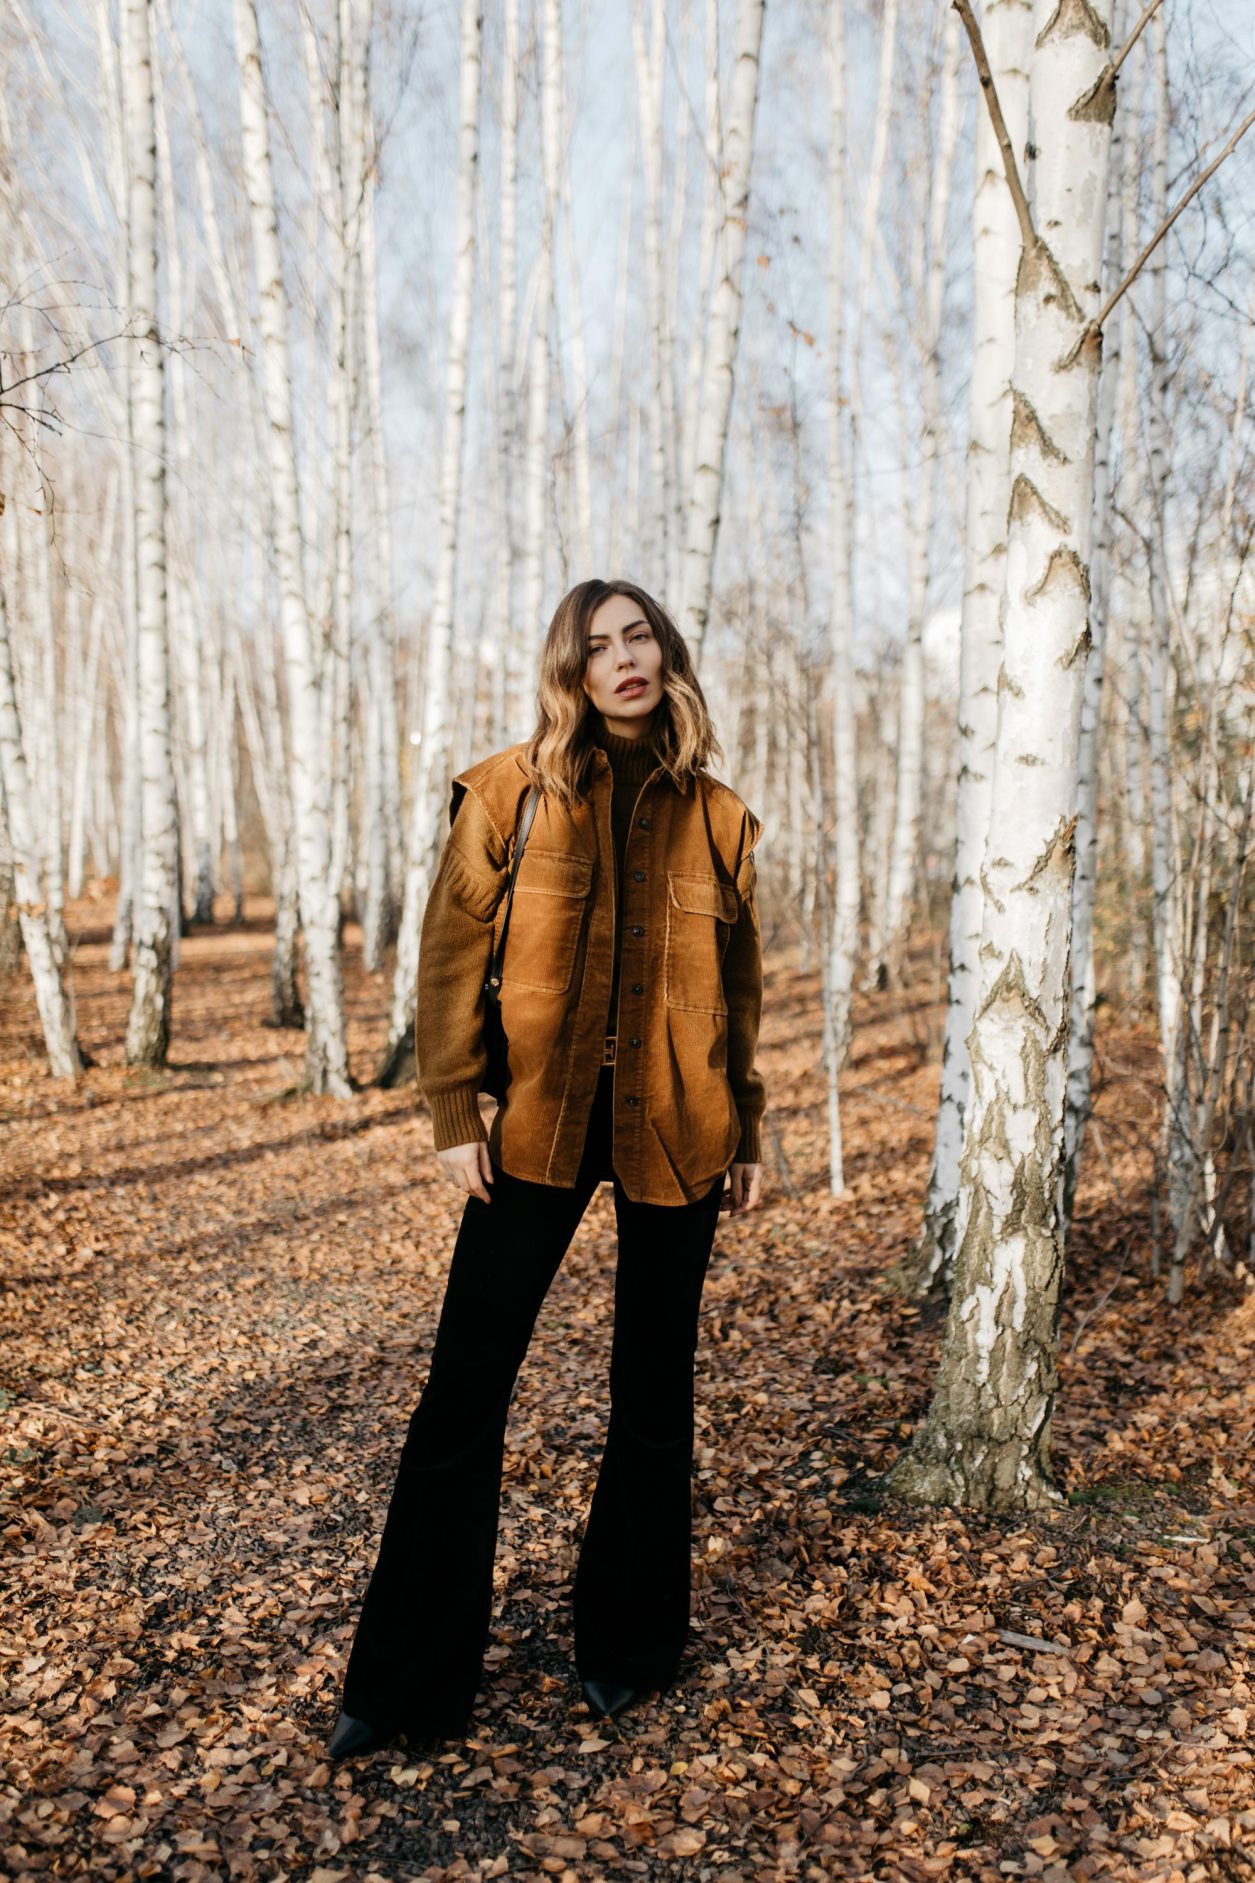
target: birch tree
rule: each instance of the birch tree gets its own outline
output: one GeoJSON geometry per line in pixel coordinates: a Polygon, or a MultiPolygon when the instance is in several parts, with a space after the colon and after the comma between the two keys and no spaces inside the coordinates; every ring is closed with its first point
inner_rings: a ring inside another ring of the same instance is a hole
{"type": "Polygon", "coordinates": [[[328,778],[320,747],[320,704],[303,570],[287,314],[255,0],[234,0],[235,39],[240,71],[241,140],[252,230],[278,571],[281,618],[291,717],[291,772],[296,844],[296,869],[309,996],[306,1012],[307,1045],[303,1082],[307,1091],[345,1096],[350,1092],[338,945],[338,900],[330,876],[331,852],[328,778]]]}
{"type": "MultiPolygon", "coordinates": [[[[1162,1140],[1169,1177],[1169,1209],[1174,1230],[1183,1218],[1188,1177],[1185,1058],[1187,1046],[1185,913],[1182,900],[1182,872],[1171,744],[1173,689],[1172,605],[1169,593],[1167,507],[1170,467],[1167,405],[1172,369],[1169,352],[1166,257],[1161,244],[1148,263],[1149,315],[1146,331],[1149,373],[1146,424],[1150,511],[1146,540],[1150,613],[1147,669],[1153,943],[1164,1097],[1162,1140]]],[[[1151,175],[1151,226],[1162,226],[1168,207],[1168,124],[1170,109],[1166,29],[1162,9],[1152,24],[1155,109],[1151,175]]]]}
{"type": "MultiPolygon", "coordinates": [[[[1072,899],[1073,934],[1064,1159],[1059,1201],[1062,1236],[1069,1234],[1084,1133],[1090,1112],[1096,992],[1093,938],[1098,850],[1098,755],[1111,597],[1115,422],[1128,303],[1123,304],[1105,327],[1096,434],[1093,542],[1090,571],[1090,647],[1086,663],[1078,752],[1076,859],[1072,899]]],[[[1135,185],[1136,142],[1125,130],[1125,110],[1118,108],[1114,117],[1109,172],[1104,289],[1113,293],[1123,273],[1124,202],[1135,185]]],[[[1125,6],[1116,0],[1114,18],[1116,42],[1120,39],[1125,6]]]]}
{"type": "Polygon", "coordinates": [[[132,998],[126,1034],[126,1063],[159,1067],[166,1061],[170,1034],[172,952],[178,917],[178,827],[172,764],[167,592],[164,384],[164,361],[157,320],[156,128],[154,111],[151,0],[127,0],[122,14],[129,190],[129,317],[135,336],[129,349],[129,402],[135,498],[136,597],[140,770],[140,871],[134,935],[132,998]]]}
{"type": "Polygon", "coordinates": [[[446,374],[446,397],[440,480],[437,569],[428,627],[422,729],[413,802],[403,906],[397,952],[387,1048],[379,1080],[394,1085],[412,1070],[420,925],[443,831],[452,695],[454,601],[458,554],[458,529],[465,442],[465,395],[475,274],[474,242],[482,36],[478,0],[463,0],[461,15],[458,172],[455,212],[455,247],[446,374]]]}
{"type": "MultiPolygon", "coordinates": [[[[169,618],[181,702],[187,812],[187,845],[192,864],[194,923],[207,925],[213,922],[214,875],[210,823],[209,742],[205,702],[203,630],[204,600],[197,592],[193,559],[171,555],[169,618]]],[[[168,328],[175,333],[183,331],[184,300],[183,269],[179,245],[178,205],[166,102],[159,65],[154,65],[158,174],[162,204],[168,328]]],[[[193,418],[188,393],[186,363],[177,349],[171,353],[169,368],[176,491],[188,492],[195,487],[193,418]]],[[[183,526],[172,539],[185,543],[193,536],[184,511],[183,526]]]]}
{"type": "Polygon", "coordinates": [[[361,307],[368,462],[366,516],[372,551],[366,576],[367,607],[365,629],[367,644],[366,769],[367,866],[363,916],[363,964],[370,972],[382,965],[384,947],[396,937],[403,868],[403,848],[393,602],[393,554],[390,482],[384,432],[383,368],[379,326],[378,281],[375,240],[376,142],[366,57],[359,66],[364,164],[361,216],[361,307]]]}
{"type": "MultiPolygon", "coordinates": [[[[828,15],[828,52],[830,85],[830,149],[828,179],[830,224],[828,294],[831,369],[828,450],[832,592],[829,625],[833,767],[833,855],[835,886],[827,945],[825,1027],[830,1192],[841,1196],[845,1183],[838,1080],[849,1049],[851,1003],[859,939],[860,879],[856,712],[854,683],[853,484],[849,433],[845,320],[848,71],[846,61],[845,0],[831,0],[828,15]]],[[[826,856],[821,858],[821,871],[826,880],[826,856]]]]}
{"type": "MultiPolygon", "coordinates": [[[[519,0],[504,0],[499,149],[496,327],[496,471],[498,504],[493,593],[496,620],[503,623],[512,619],[519,550],[514,470],[519,445],[519,405],[516,392],[518,268],[519,0]]],[[[490,715],[493,745],[505,742],[510,710],[509,679],[512,666],[511,636],[499,640],[490,715]]]]}
{"type": "Polygon", "coordinates": [[[894,813],[885,902],[883,965],[890,979],[896,979],[910,921],[918,871],[924,746],[925,685],[923,640],[931,573],[935,502],[943,429],[940,359],[948,257],[947,230],[951,182],[959,125],[958,77],[962,27],[953,11],[947,13],[941,65],[936,149],[929,153],[926,212],[920,215],[909,289],[920,367],[921,416],[919,481],[913,497],[907,552],[907,614],[899,702],[894,813]]]}
{"type": "MultiPolygon", "coordinates": [[[[549,483],[550,330],[553,304],[555,229],[559,205],[559,96],[561,12],[559,0],[540,0],[540,80],[542,197],[539,241],[532,279],[535,293],[528,371],[524,478],[523,601],[524,635],[508,637],[516,661],[525,663],[511,690],[511,706],[516,715],[515,737],[526,735],[522,719],[529,711],[526,677],[543,635],[549,483]]],[[[465,188],[465,158],[460,152],[458,189],[465,188]]]]}
{"type": "Polygon", "coordinates": [[[1077,753],[1088,627],[1099,335],[1092,322],[1099,308],[1108,161],[1115,93],[1109,58],[1111,0],[1035,0],[1029,88],[1030,135],[1036,152],[1030,208],[1008,140],[1000,139],[1023,239],[1016,287],[1010,506],[992,798],[984,867],[986,891],[956,1225],[956,1265],[936,1392],[926,1417],[888,1478],[894,1491],[921,1501],[1032,1509],[1061,1500],[1050,1474],[1050,1441],[1064,1254],[1056,1205],[1063,1146],[1077,753]]]}
{"type": "Polygon", "coordinates": [[[646,46],[644,23],[645,0],[634,0],[631,21],[635,67],[643,188],[643,229],[646,331],[650,349],[645,402],[652,477],[649,530],[659,567],[667,569],[672,547],[675,412],[668,297],[664,285],[662,237],[662,194],[664,145],[663,92],[665,72],[664,42],[666,33],[665,0],[652,0],[650,39],[646,46]]]}
{"type": "MultiPolygon", "coordinates": [[[[984,905],[981,870],[990,815],[1010,479],[1011,389],[1015,339],[1015,285],[1021,250],[1020,230],[992,119],[982,107],[977,116],[973,218],[973,361],[969,399],[964,578],[960,633],[959,732],[955,863],[949,921],[949,958],[941,1088],[923,1226],[908,1272],[922,1293],[948,1277],[953,1258],[964,1118],[970,1079],[967,1039],[975,1007],[984,905]]],[[[1020,157],[1028,134],[1028,77],[1032,46],[1032,0],[992,0],[983,13],[985,45],[1011,148],[1020,157]]]]}
{"type": "Polygon", "coordinates": [[[693,482],[687,501],[680,626],[698,670],[708,617],[724,480],[724,465],[741,315],[754,127],[757,108],[764,0],[739,0],[734,46],[735,57],[725,134],[723,172],[725,177],[720,249],[722,270],[710,304],[710,330],[697,423],[693,482]]]}
{"type": "Polygon", "coordinates": [[[22,940],[31,972],[37,1007],[54,1077],[76,1080],[83,1066],[75,1034],[71,1003],[64,977],[65,967],[45,897],[18,706],[5,589],[0,582],[0,813],[22,940]]]}

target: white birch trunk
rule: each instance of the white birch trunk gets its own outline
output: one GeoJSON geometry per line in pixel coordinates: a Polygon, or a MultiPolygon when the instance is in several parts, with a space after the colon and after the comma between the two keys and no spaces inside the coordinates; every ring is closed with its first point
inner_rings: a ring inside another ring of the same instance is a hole
{"type": "MultiPolygon", "coordinates": [[[[1166,250],[1162,243],[1148,262],[1150,314],[1147,330],[1150,381],[1146,423],[1151,509],[1147,542],[1150,610],[1150,646],[1147,666],[1151,820],[1152,925],[1164,1096],[1162,1140],[1167,1168],[1169,1210],[1174,1236],[1182,1221],[1188,1189],[1189,1101],[1185,1068],[1188,976],[1181,874],[1173,784],[1172,725],[1172,625],[1167,566],[1167,495],[1170,470],[1167,401],[1169,379],[1166,250]]],[[[1162,9],[1152,23],[1155,103],[1150,220],[1152,230],[1161,226],[1168,208],[1168,142],[1170,110],[1166,29],[1162,9]]]]}
{"type": "MultiPolygon", "coordinates": [[[[179,572],[177,558],[171,557],[169,617],[182,706],[188,817],[188,847],[191,853],[193,884],[193,922],[212,925],[214,884],[209,773],[209,743],[205,709],[201,623],[205,612],[200,597],[193,588],[195,560],[185,575],[179,572]]],[[[167,321],[171,332],[182,333],[184,323],[183,272],[166,103],[159,67],[155,67],[156,128],[167,276],[167,321]]],[[[174,461],[177,472],[176,490],[189,493],[197,484],[192,454],[193,428],[187,393],[186,362],[177,348],[172,351],[169,364],[174,461]]],[[[184,516],[183,540],[194,540],[195,525],[184,516]]]]}
{"type": "Polygon", "coordinates": [[[74,1080],[83,1069],[74,1029],[71,1000],[63,976],[62,956],[56,942],[43,887],[31,796],[23,747],[4,587],[0,582],[0,786],[0,809],[4,816],[8,853],[23,944],[31,971],[38,1010],[52,1075],[74,1080]]]}
{"type": "Polygon", "coordinates": [[[560,165],[558,83],[561,10],[558,0],[541,0],[541,124],[543,196],[540,233],[533,278],[535,302],[528,366],[528,397],[524,472],[523,633],[509,636],[508,651],[513,737],[524,737],[530,730],[531,703],[527,696],[526,676],[532,671],[545,628],[544,607],[547,527],[550,473],[549,440],[550,372],[549,339],[553,297],[554,230],[558,210],[560,165]]]}
{"type": "Polygon", "coordinates": [[[254,0],[234,0],[234,22],[240,73],[241,132],[258,290],[259,318],[283,639],[292,729],[291,765],[297,877],[308,984],[307,1043],[303,1082],[305,1090],[348,1097],[350,1091],[338,947],[338,905],[330,874],[330,810],[327,774],[320,745],[320,712],[301,553],[301,533],[288,340],[288,307],[283,281],[265,90],[254,0]]]}
{"type": "MultiPolygon", "coordinates": [[[[1098,762],[1111,595],[1111,553],[1113,526],[1112,458],[1127,301],[1116,310],[1105,331],[1099,394],[1095,455],[1094,538],[1090,569],[1091,602],[1089,613],[1091,644],[1086,664],[1078,755],[1076,859],[1072,901],[1072,979],[1064,1136],[1064,1159],[1059,1202],[1061,1229],[1065,1246],[1069,1236],[1085,1128],[1090,1115],[1096,990],[1093,940],[1098,854],[1098,762]]],[[[1136,141],[1125,133],[1125,113],[1118,108],[1112,128],[1103,291],[1112,293],[1123,276],[1123,203],[1131,180],[1135,186],[1136,141]]],[[[1113,40],[1120,44],[1125,10],[1122,0],[1115,0],[1113,40]]]]}
{"type": "MultiPolygon", "coordinates": [[[[29,493],[13,532],[22,545],[21,572],[24,578],[24,617],[33,630],[34,657],[24,723],[41,822],[40,839],[43,885],[54,942],[62,956],[67,946],[64,922],[63,815],[61,745],[58,712],[58,651],[54,621],[52,568],[54,493],[45,481],[42,416],[47,404],[44,383],[31,387],[32,413],[25,425],[27,462],[16,474],[27,479],[29,493]]],[[[30,303],[23,301],[18,312],[25,370],[34,370],[37,363],[34,325],[30,303]]]]}
{"type": "Polygon", "coordinates": [[[178,825],[172,761],[166,565],[164,362],[157,318],[156,136],[153,93],[151,0],[127,0],[123,12],[123,44],[129,184],[128,246],[130,261],[128,321],[134,336],[129,349],[130,433],[134,466],[140,769],[140,878],[134,925],[133,984],[125,1047],[127,1064],[164,1065],[169,1046],[173,947],[178,917],[178,825]]]}
{"type": "MultiPolygon", "coordinates": [[[[858,948],[861,898],[856,715],[854,685],[853,489],[847,415],[846,306],[846,226],[848,75],[846,59],[845,0],[832,0],[827,18],[831,110],[828,179],[830,226],[828,297],[831,369],[828,440],[832,590],[829,624],[833,766],[833,861],[835,884],[827,942],[825,1055],[830,1194],[841,1196],[845,1186],[838,1078],[849,1050],[851,1005],[858,948]]],[[[828,865],[827,844],[820,842],[820,868],[826,882],[828,865]]]]}
{"type": "MultiPolygon", "coordinates": [[[[677,547],[682,543],[684,494],[693,487],[697,423],[707,341],[706,322],[700,317],[713,290],[712,277],[722,225],[721,208],[722,130],[720,100],[718,0],[705,0],[704,107],[702,186],[702,218],[695,275],[698,291],[698,316],[692,324],[685,375],[682,408],[678,488],[677,547]]],[[[681,585],[677,576],[668,592],[679,594],[681,585]]]]}
{"type": "Polygon", "coordinates": [[[1061,1501],[1049,1471],[1063,1256],[1056,1201],[1062,1159],[1077,755],[1086,653],[1099,343],[1086,329],[1099,304],[1113,88],[1108,77],[1111,0],[1034,0],[1035,42],[1030,74],[1030,134],[1035,147],[1034,241],[1025,243],[1017,281],[1009,528],[992,804],[984,867],[986,897],[956,1232],[955,1272],[936,1393],[926,1418],[888,1479],[895,1492],[924,1501],[1023,1510],[1061,1501]]]}
{"type": "MultiPolygon", "coordinates": [[[[78,896],[83,889],[91,766],[104,740],[102,691],[100,681],[107,601],[104,582],[97,578],[91,582],[92,598],[86,633],[86,662],[77,728],[68,840],[68,885],[70,896],[78,896]]],[[[95,554],[96,568],[102,571],[111,565],[116,548],[117,514],[119,482],[116,463],[111,466],[106,489],[104,511],[95,554]]]]}
{"type": "MultiPolygon", "coordinates": [[[[565,269],[571,308],[570,349],[572,384],[569,461],[573,500],[570,533],[577,579],[582,579],[592,570],[593,507],[590,426],[591,389],[588,369],[581,281],[581,256],[576,252],[574,238],[575,226],[571,189],[570,163],[561,166],[560,195],[564,213],[561,220],[565,269]]],[[[566,92],[563,42],[558,38],[558,98],[561,149],[567,149],[569,137],[566,122],[566,92]]]]}
{"type": "Polygon", "coordinates": [[[386,947],[396,938],[400,868],[394,864],[399,836],[398,736],[393,631],[392,549],[386,443],[383,433],[382,383],[373,210],[374,184],[374,131],[365,73],[361,75],[364,167],[360,254],[360,317],[362,325],[365,445],[364,526],[373,550],[363,574],[365,662],[364,715],[364,892],[362,902],[362,959],[367,972],[381,968],[386,947]]]}
{"type": "MultiPolygon", "coordinates": [[[[517,301],[518,145],[519,107],[519,0],[505,0],[503,11],[503,50],[500,82],[501,103],[496,309],[497,313],[496,386],[498,517],[493,593],[496,623],[505,624],[514,621],[514,594],[519,559],[518,520],[514,494],[519,437],[517,301]]],[[[489,750],[504,744],[510,719],[509,675],[511,671],[510,636],[502,632],[495,639],[497,653],[493,668],[489,750]]]]}
{"type": "Polygon", "coordinates": [[[670,534],[673,511],[672,486],[672,443],[675,423],[669,327],[669,303],[664,281],[662,236],[664,131],[662,118],[665,69],[665,0],[652,0],[650,40],[646,45],[644,22],[645,0],[634,0],[631,19],[642,165],[645,328],[649,346],[649,367],[645,392],[647,430],[651,467],[647,551],[650,562],[665,572],[673,553],[670,534]]]}
{"type": "Polygon", "coordinates": [[[936,485],[944,431],[941,377],[941,347],[948,251],[946,239],[954,160],[960,119],[958,80],[963,31],[957,14],[951,9],[945,19],[936,152],[930,165],[927,220],[928,252],[918,336],[922,409],[920,478],[910,519],[908,605],[900,704],[894,820],[886,903],[886,965],[890,979],[896,979],[911,920],[919,863],[925,703],[923,639],[931,572],[936,485]]]}
{"type": "Polygon", "coordinates": [[[757,106],[764,0],[739,0],[734,42],[735,64],[732,78],[724,156],[726,182],[721,224],[723,267],[712,298],[708,348],[703,378],[695,447],[693,482],[687,500],[682,596],[679,625],[698,671],[709,612],[724,481],[724,464],[740,326],[754,128],[757,106]]]}
{"type": "MultiPolygon", "coordinates": [[[[967,464],[964,583],[960,632],[959,737],[955,864],[949,924],[949,967],[940,1100],[922,1232],[914,1252],[915,1280],[925,1293],[952,1269],[964,1117],[971,1077],[967,1041],[975,1006],[984,905],[981,870],[990,814],[1001,642],[1000,609],[1005,577],[1016,277],[1021,248],[1016,214],[989,115],[980,100],[976,128],[976,182],[973,216],[973,353],[967,464]]],[[[1026,141],[1032,36],[1032,0],[993,0],[983,14],[986,49],[1013,149],[1021,159],[1026,141]]]]}
{"type": "Polygon", "coordinates": [[[446,375],[446,398],[440,482],[437,571],[429,621],[424,681],[422,737],[419,747],[401,925],[398,941],[387,1047],[380,1082],[396,1084],[412,1069],[421,916],[444,834],[451,721],[454,602],[458,555],[458,528],[465,442],[465,395],[475,276],[475,223],[482,24],[476,0],[462,0],[460,58],[460,126],[454,238],[455,248],[446,375]]]}

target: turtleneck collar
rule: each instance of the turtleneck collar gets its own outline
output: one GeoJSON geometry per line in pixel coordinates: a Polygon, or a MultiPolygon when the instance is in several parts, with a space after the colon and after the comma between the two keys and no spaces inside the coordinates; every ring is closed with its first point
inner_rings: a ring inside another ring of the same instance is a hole
{"type": "Polygon", "coordinates": [[[643,783],[659,762],[653,739],[648,735],[633,740],[612,733],[598,712],[593,719],[593,740],[605,751],[616,783],[643,783]]]}

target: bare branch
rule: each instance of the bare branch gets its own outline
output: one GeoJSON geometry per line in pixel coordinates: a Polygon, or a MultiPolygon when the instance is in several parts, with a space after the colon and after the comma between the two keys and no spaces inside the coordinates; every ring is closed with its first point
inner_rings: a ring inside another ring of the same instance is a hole
{"type": "MultiPolygon", "coordinates": [[[[1195,180],[1141,252],[1127,274],[1089,326],[1088,332],[1098,331],[1132,284],[1150,257],[1189,203],[1235,148],[1255,120],[1254,110],[1243,121],[1217,156],[1195,180]]],[[[962,0],[953,0],[957,7],[962,0]]]]}
{"type": "Polygon", "coordinates": [[[1162,3],[1162,0],[1149,0],[1122,48],[1110,67],[1107,76],[1108,82],[1114,79],[1145,28],[1162,3]]]}
{"type": "Polygon", "coordinates": [[[1035,247],[1037,239],[1027,199],[1020,176],[979,25],[976,20],[970,0],[951,0],[968,34],[980,84],[985,94],[993,127],[1003,158],[1007,182],[1015,208],[1025,247],[1035,247]]]}

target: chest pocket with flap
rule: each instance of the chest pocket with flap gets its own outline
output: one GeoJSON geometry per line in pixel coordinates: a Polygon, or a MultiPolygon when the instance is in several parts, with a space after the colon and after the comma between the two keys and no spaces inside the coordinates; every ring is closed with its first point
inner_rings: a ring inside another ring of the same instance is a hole
{"type": "Polygon", "coordinates": [[[664,968],[665,1000],[668,1007],[726,1015],[727,1006],[722,984],[721,961],[731,930],[737,919],[737,901],[733,886],[708,873],[668,871],[668,892],[664,968]]]}
{"type": "Polygon", "coordinates": [[[570,986],[586,903],[592,881],[592,862],[588,857],[540,847],[529,841],[519,865],[505,951],[502,987],[520,987],[548,993],[564,993],[570,986]]]}

